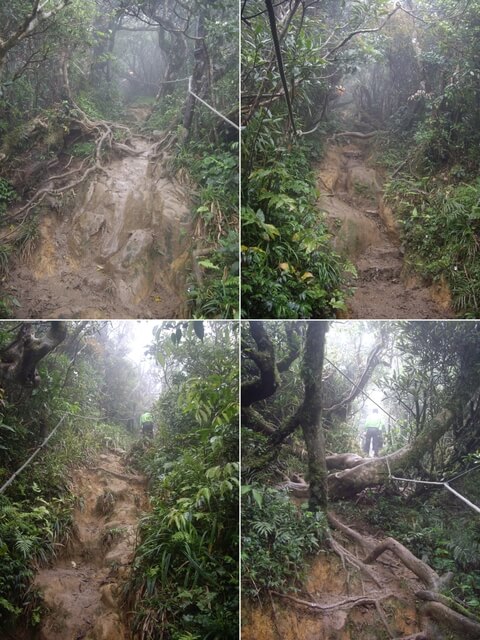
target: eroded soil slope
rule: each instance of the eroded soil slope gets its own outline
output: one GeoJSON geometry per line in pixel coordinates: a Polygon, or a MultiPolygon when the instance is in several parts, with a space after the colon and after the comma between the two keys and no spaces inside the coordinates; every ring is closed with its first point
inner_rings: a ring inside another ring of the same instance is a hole
{"type": "Polygon", "coordinates": [[[121,584],[127,573],[134,554],[137,524],[142,508],[147,505],[142,478],[126,474],[121,456],[113,452],[99,456],[98,467],[76,471],[73,478],[74,490],[79,497],[80,505],[74,513],[76,536],[70,549],[49,568],[40,570],[34,584],[42,591],[44,603],[50,612],[42,618],[38,640],[129,640],[129,634],[119,600],[121,584]]]}
{"type": "MultiPolygon", "coordinates": [[[[421,630],[421,621],[417,612],[414,593],[422,586],[418,579],[390,552],[372,565],[363,565],[364,551],[336,531],[333,539],[343,555],[320,553],[312,562],[304,587],[299,593],[284,597],[272,594],[271,602],[262,606],[244,601],[242,640],[324,640],[381,640],[408,636],[421,630]]],[[[366,541],[376,545],[379,541],[357,524],[355,528],[362,533],[366,541]]]]}
{"type": "Polygon", "coordinates": [[[358,277],[354,284],[356,290],[350,302],[348,317],[355,318],[437,318],[451,317],[449,294],[440,288],[427,287],[414,277],[406,275],[398,232],[392,213],[383,201],[382,180],[376,171],[365,164],[366,150],[359,145],[343,144],[339,146],[332,145],[328,150],[324,159],[317,169],[318,186],[321,193],[320,208],[326,212],[329,225],[335,237],[335,245],[338,251],[347,257],[357,267],[358,277]]]}
{"type": "Polygon", "coordinates": [[[130,142],[137,154],[114,159],[87,184],[80,188],[70,207],[62,207],[63,214],[51,210],[39,218],[39,241],[32,256],[27,261],[19,260],[13,265],[5,287],[6,292],[18,300],[20,305],[16,311],[17,317],[64,318],[150,318],[171,318],[185,315],[184,301],[185,277],[188,259],[187,247],[190,225],[188,189],[167,173],[155,154],[155,144],[140,136],[133,136],[130,142]]]}

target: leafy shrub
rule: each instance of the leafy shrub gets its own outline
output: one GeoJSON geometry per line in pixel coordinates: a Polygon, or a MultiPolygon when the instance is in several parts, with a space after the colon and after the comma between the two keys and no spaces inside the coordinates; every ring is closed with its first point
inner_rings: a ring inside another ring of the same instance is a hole
{"type": "MultiPolygon", "coordinates": [[[[248,184],[243,196],[242,227],[242,286],[243,312],[248,317],[318,318],[334,316],[337,310],[345,309],[345,272],[355,270],[332,250],[330,234],[316,206],[317,193],[306,148],[300,146],[290,149],[276,143],[275,137],[266,135],[255,143],[261,150],[255,160],[246,158],[243,165],[247,167],[243,184],[248,184]]],[[[249,145],[247,133],[244,147],[249,145]]]]}
{"type": "Polygon", "coordinates": [[[159,423],[159,433],[152,443],[135,446],[133,460],[150,478],[152,510],[141,520],[140,539],[126,591],[127,604],[133,612],[132,630],[141,639],[236,639],[238,635],[238,461],[238,374],[234,344],[218,333],[215,345],[207,334],[201,342],[187,330],[185,335],[176,332],[158,345],[162,358],[168,359],[168,343],[179,361],[184,361],[183,371],[172,377],[170,389],[161,396],[154,411],[159,423]],[[198,367],[211,373],[202,377],[191,375],[198,367]]]}
{"type": "Polygon", "coordinates": [[[192,277],[189,282],[188,291],[194,316],[212,318],[216,317],[227,318],[238,317],[239,275],[238,248],[238,234],[236,230],[238,225],[238,143],[233,143],[222,148],[205,142],[192,143],[181,149],[175,161],[177,167],[185,167],[193,179],[200,187],[198,198],[198,205],[195,210],[196,224],[206,245],[211,247],[211,251],[197,262],[202,272],[201,282],[192,277]]]}
{"type": "Polygon", "coordinates": [[[387,193],[388,199],[394,203],[400,216],[407,252],[407,259],[410,265],[428,279],[436,281],[443,277],[451,289],[455,310],[466,317],[478,317],[480,310],[480,251],[479,247],[480,229],[480,180],[468,185],[448,186],[438,185],[435,179],[425,178],[421,181],[405,180],[398,180],[390,184],[387,193]]]}
{"type": "Polygon", "coordinates": [[[286,591],[295,589],[303,578],[307,565],[308,556],[318,551],[324,538],[327,526],[325,516],[320,512],[314,514],[304,509],[298,509],[285,494],[274,489],[251,485],[245,485],[242,489],[243,496],[242,505],[242,593],[250,597],[256,597],[271,589],[286,591]]]}
{"type": "Polygon", "coordinates": [[[76,143],[71,147],[70,152],[73,156],[77,157],[81,157],[83,158],[88,157],[94,154],[95,150],[95,143],[86,141],[84,142],[80,142],[76,143]]]}
{"type": "Polygon", "coordinates": [[[16,192],[12,185],[4,178],[0,178],[0,215],[2,215],[6,210],[8,206],[16,197],[16,192]]]}

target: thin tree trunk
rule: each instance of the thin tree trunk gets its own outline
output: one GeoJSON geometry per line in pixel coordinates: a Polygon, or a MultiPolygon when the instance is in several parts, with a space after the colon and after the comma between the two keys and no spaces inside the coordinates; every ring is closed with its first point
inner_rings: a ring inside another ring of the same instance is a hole
{"type": "Polygon", "coordinates": [[[302,374],[305,388],[305,397],[304,402],[300,410],[301,414],[300,420],[308,454],[308,471],[310,486],[309,508],[313,511],[327,508],[327,468],[325,456],[325,440],[322,422],[322,379],[326,333],[328,329],[328,323],[324,321],[312,321],[308,324],[302,374]]]}

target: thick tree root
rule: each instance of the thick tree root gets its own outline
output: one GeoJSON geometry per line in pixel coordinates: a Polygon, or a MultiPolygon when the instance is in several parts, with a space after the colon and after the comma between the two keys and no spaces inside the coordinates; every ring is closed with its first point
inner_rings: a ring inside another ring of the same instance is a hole
{"type": "Polygon", "coordinates": [[[367,576],[368,579],[374,583],[377,587],[382,588],[382,585],[373,572],[368,569],[357,557],[332,537],[329,540],[332,550],[341,558],[343,566],[347,562],[360,572],[367,576]]]}
{"type": "Polygon", "coordinates": [[[382,554],[386,551],[390,551],[395,554],[400,561],[411,571],[430,589],[436,589],[441,581],[440,576],[430,567],[411,553],[407,548],[393,538],[387,538],[374,548],[364,561],[365,564],[371,564],[382,554]]]}
{"type": "Polygon", "coordinates": [[[431,601],[422,607],[422,612],[427,616],[454,633],[463,640],[478,640],[480,637],[480,624],[454,611],[450,608],[439,602],[431,601]]]}
{"type": "MultiPolygon", "coordinates": [[[[460,604],[449,598],[437,592],[450,579],[450,574],[440,576],[428,565],[419,559],[400,543],[392,538],[387,538],[372,549],[372,543],[363,536],[338,520],[333,514],[328,513],[329,524],[346,535],[352,540],[360,545],[368,554],[362,564],[371,564],[387,551],[392,552],[404,566],[414,573],[428,588],[427,590],[418,590],[414,595],[419,599],[427,603],[422,606],[422,614],[437,624],[443,626],[460,637],[468,639],[480,638],[480,620],[473,614],[460,604]]],[[[427,631],[397,640],[436,640],[436,636],[427,631]]],[[[345,550],[336,543],[332,547],[337,553],[341,552],[345,556],[345,550]]],[[[351,553],[355,563],[356,558],[351,553]]]]}

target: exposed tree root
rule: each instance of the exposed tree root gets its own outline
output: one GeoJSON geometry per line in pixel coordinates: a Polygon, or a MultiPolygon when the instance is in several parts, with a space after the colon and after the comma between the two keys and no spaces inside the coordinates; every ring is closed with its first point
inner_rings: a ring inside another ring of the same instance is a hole
{"type": "Polygon", "coordinates": [[[328,612],[339,609],[348,610],[358,606],[374,606],[390,638],[393,638],[393,634],[381,605],[381,601],[394,596],[394,594],[387,592],[372,593],[368,596],[357,596],[348,598],[334,603],[324,604],[308,601],[286,594],[270,590],[270,594],[290,601],[296,604],[307,608],[314,611],[323,612],[328,612]]]}
{"type": "Polygon", "coordinates": [[[432,601],[425,604],[422,608],[422,612],[427,616],[436,622],[454,632],[463,640],[478,640],[480,637],[480,624],[454,611],[445,605],[439,602],[432,601]]]}
{"type": "MultiPolygon", "coordinates": [[[[362,564],[371,564],[387,551],[392,552],[404,566],[414,573],[429,589],[419,590],[414,595],[425,603],[422,608],[422,612],[427,618],[466,639],[480,638],[480,619],[454,600],[437,592],[450,580],[451,574],[440,576],[428,565],[416,557],[405,547],[393,538],[387,538],[373,548],[371,542],[359,533],[341,522],[330,512],[327,517],[330,524],[363,548],[368,554],[362,564]]],[[[346,560],[355,566],[359,563],[358,559],[331,538],[332,549],[342,557],[342,562],[346,560]]],[[[427,630],[398,640],[436,640],[436,636],[427,630]]],[[[388,622],[385,617],[383,621],[391,638],[393,633],[388,627],[388,622]]],[[[383,586],[376,581],[377,586],[383,586]]]]}
{"type": "Polygon", "coordinates": [[[351,597],[334,603],[326,604],[304,600],[293,596],[275,591],[269,591],[273,595],[286,599],[295,603],[313,610],[324,611],[329,611],[337,609],[350,609],[356,606],[374,605],[387,598],[394,597],[392,593],[387,593],[383,592],[375,593],[369,596],[361,596],[351,597]]]}
{"type": "Polygon", "coordinates": [[[368,569],[356,556],[331,536],[329,541],[332,549],[340,558],[344,566],[347,561],[350,564],[360,572],[365,574],[377,587],[382,588],[382,585],[373,572],[368,569]]]}
{"type": "Polygon", "coordinates": [[[348,597],[333,603],[322,603],[303,599],[292,595],[271,591],[271,595],[288,600],[298,605],[320,613],[327,612],[338,609],[351,609],[357,606],[374,606],[391,640],[437,640],[446,633],[462,639],[471,640],[480,638],[480,620],[460,604],[437,592],[445,584],[447,576],[440,576],[428,565],[416,557],[405,547],[393,538],[388,538],[375,545],[369,539],[343,523],[333,514],[329,513],[327,517],[331,526],[349,538],[367,553],[367,557],[362,561],[342,545],[331,535],[329,539],[330,547],[340,558],[344,567],[349,564],[366,575],[376,585],[377,590],[363,595],[348,597]],[[401,563],[426,585],[427,589],[415,591],[415,596],[422,602],[421,611],[426,629],[408,636],[396,637],[382,607],[382,601],[388,598],[398,598],[398,594],[385,590],[385,584],[378,580],[374,572],[368,570],[366,565],[373,563],[386,551],[392,552],[401,563]]]}
{"type": "Polygon", "coordinates": [[[355,542],[359,544],[363,550],[370,554],[373,546],[363,535],[352,529],[343,523],[330,512],[327,515],[328,522],[336,529],[340,531],[346,535],[355,542]]]}
{"type": "MultiPolygon", "coordinates": [[[[22,207],[6,218],[7,222],[18,220],[23,223],[32,209],[42,203],[47,196],[56,197],[74,189],[83,183],[94,173],[105,171],[102,162],[102,156],[106,150],[111,150],[136,157],[139,152],[127,144],[115,140],[115,131],[121,130],[131,135],[130,129],[123,125],[101,120],[93,121],[75,104],[76,117],[71,119],[71,127],[78,126],[85,136],[95,138],[95,152],[93,158],[94,162],[89,167],[85,168],[88,159],[84,160],[77,168],[49,177],[47,185],[39,189],[22,207]],[[71,178],[75,177],[64,184],[66,178],[71,178]]],[[[66,167],[71,164],[71,158],[66,167]]]]}
{"type": "Polygon", "coordinates": [[[390,551],[396,555],[399,560],[423,582],[429,589],[437,589],[441,581],[440,576],[430,567],[411,553],[407,548],[393,538],[387,538],[375,547],[371,553],[367,557],[364,561],[365,564],[371,564],[382,554],[386,551],[390,551]]]}
{"type": "Polygon", "coordinates": [[[464,607],[452,599],[442,594],[426,590],[425,590],[415,592],[416,597],[424,601],[438,602],[454,610],[459,614],[471,619],[480,625],[480,619],[464,607]]]}

